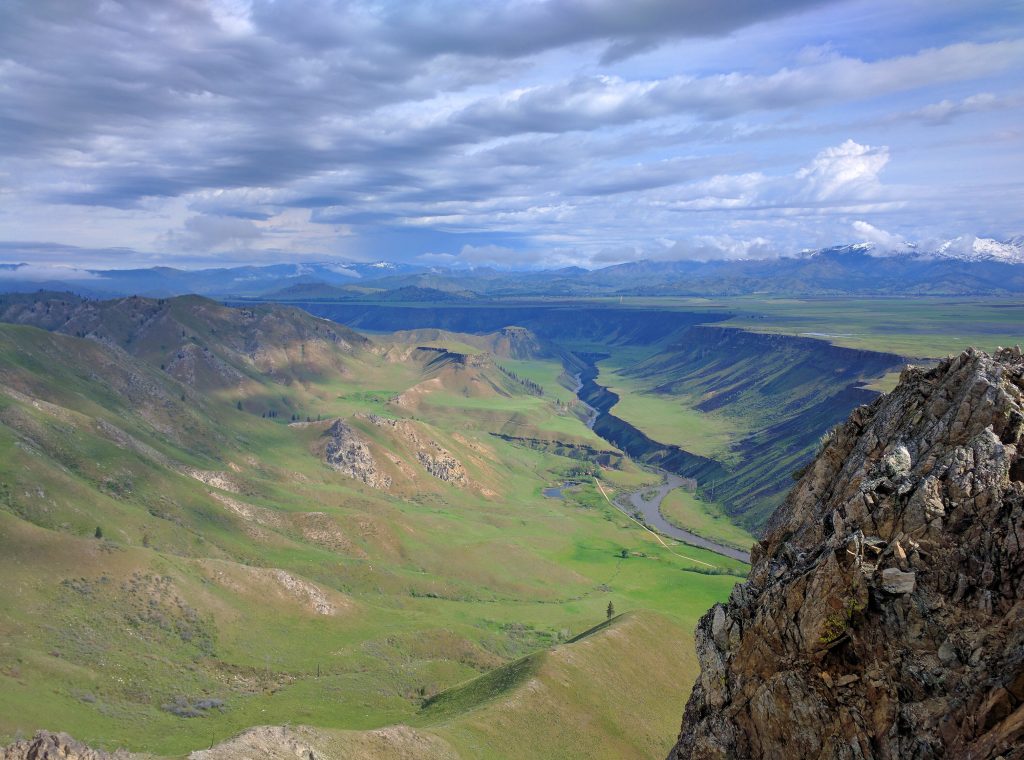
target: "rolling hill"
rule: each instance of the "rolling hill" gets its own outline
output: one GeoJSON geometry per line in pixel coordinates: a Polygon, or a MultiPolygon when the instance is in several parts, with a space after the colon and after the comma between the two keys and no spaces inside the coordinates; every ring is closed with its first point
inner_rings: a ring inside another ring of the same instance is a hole
{"type": "MultiPolygon", "coordinates": [[[[592,480],[599,477],[607,493],[641,486],[653,477],[618,456],[618,469],[602,469],[585,451],[607,447],[562,403],[559,361],[502,359],[369,339],[296,310],[272,306],[231,309],[201,298],[82,301],[56,296],[5,301],[0,332],[0,628],[0,735],[7,739],[47,726],[94,744],[178,757],[259,725],[305,724],[312,732],[370,745],[384,737],[427,734],[430,745],[449,746],[462,757],[508,754],[515,738],[562,697],[533,700],[539,686],[527,679],[508,692],[457,686],[531,656],[539,665],[532,678],[608,716],[593,741],[656,758],[671,745],[670,717],[684,698],[694,663],[687,664],[652,700],[656,723],[624,721],[608,698],[607,654],[640,649],[658,657],[650,637],[682,637],[709,603],[726,596],[743,566],[707,552],[666,548],[606,502],[592,480]],[[562,645],[603,619],[608,601],[637,617],[562,649],[562,645]],[[515,360],[553,389],[539,393],[500,369],[515,360]],[[581,483],[557,500],[541,495],[542,487],[574,477],[581,483]],[[194,345],[200,357],[188,372],[174,359],[194,345]],[[488,733],[488,710],[500,711],[504,738],[488,733]],[[589,665],[573,664],[589,646],[598,648],[589,665]],[[401,397],[416,388],[417,404],[406,409],[401,397]]],[[[654,660],[642,656],[629,668],[652,669],[654,660]]],[[[550,757],[564,752],[553,730],[550,757]]]]}

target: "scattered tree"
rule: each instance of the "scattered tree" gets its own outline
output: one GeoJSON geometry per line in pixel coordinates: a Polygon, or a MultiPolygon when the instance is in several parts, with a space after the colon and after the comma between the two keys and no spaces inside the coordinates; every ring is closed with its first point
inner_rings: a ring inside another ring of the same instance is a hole
{"type": "Polygon", "coordinates": [[[613,603],[609,601],[606,612],[607,619],[611,619],[615,614],[615,609],[613,603]]]}
{"type": "Polygon", "coordinates": [[[97,539],[102,539],[103,537],[103,532],[101,527],[97,526],[95,530],[94,537],[97,539]]]}
{"type": "Polygon", "coordinates": [[[621,558],[628,558],[629,556],[629,550],[625,548],[620,549],[620,554],[621,558]]]}
{"type": "Polygon", "coordinates": [[[243,408],[241,400],[238,400],[236,403],[236,408],[241,411],[243,408]]]}

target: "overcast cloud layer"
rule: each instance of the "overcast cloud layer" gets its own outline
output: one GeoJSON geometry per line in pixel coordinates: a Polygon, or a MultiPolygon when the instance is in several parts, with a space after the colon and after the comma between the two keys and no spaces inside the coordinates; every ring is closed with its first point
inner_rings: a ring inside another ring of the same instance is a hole
{"type": "Polygon", "coordinates": [[[806,248],[868,239],[893,243],[976,235],[1004,238],[1024,231],[1024,2],[760,0],[564,0],[336,2],[329,0],[8,0],[0,5],[0,260],[38,265],[135,266],[378,258],[450,265],[593,266],[639,258],[729,258],[782,255],[806,248]]]}

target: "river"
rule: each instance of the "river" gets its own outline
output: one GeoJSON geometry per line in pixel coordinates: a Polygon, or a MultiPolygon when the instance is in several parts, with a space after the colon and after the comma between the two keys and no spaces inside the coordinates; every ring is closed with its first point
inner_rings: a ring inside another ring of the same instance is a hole
{"type": "Polygon", "coordinates": [[[646,487],[618,497],[613,502],[619,509],[629,515],[631,507],[641,513],[644,522],[652,528],[665,535],[696,547],[705,549],[749,564],[750,560],[749,553],[724,545],[677,527],[665,519],[660,510],[661,503],[670,491],[683,485],[685,479],[672,473],[664,473],[666,479],[662,485],[655,487],[646,487]],[[620,504],[619,499],[627,499],[629,507],[620,504]]]}
{"type": "MultiPolygon", "coordinates": [[[[712,460],[688,452],[676,446],[662,444],[652,440],[636,428],[610,413],[611,408],[618,402],[618,395],[595,382],[599,372],[596,364],[606,355],[594,354],[576,354],[587,362],[587,366],[575,376],[576,384],[575,393],[591,412],[587,425],[598,435],[636,460],[659,466],[665,477],[665,482],[657,488],[644,488],[627,495],[629,505],[639,511],[648,525],[666,535],[693,546],[706,549],[727,557],[749,563],[749,553],[726,546],[684,530],[668,522],[660,513],[660,505],[669,492],[683,483],[683,475],[700,479],[721,479],[725,473],[720,464],[712,460]],[[643,498],[646,493],[653,493],[650,499],[643,498]]],[[[630,509],[616,502],[617,507],[628,514],[630,509]]]]}

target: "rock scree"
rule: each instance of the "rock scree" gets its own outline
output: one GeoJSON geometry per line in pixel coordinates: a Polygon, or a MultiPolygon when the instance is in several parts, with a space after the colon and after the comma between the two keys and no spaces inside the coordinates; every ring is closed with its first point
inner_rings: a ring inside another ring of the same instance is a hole
{"type": "Polygon", "coordinates": [[[695,637],[701,672],[685,710],[681,733],[669,760],[764,758],[840,759],[1024,758],[1024,453],[1024,361],[1019,348],[1001,349],[993,356],[971,349],[926,371],[908,366],[895,391],[855,410],[830,439],[769,522],[765,539],[754,548],[749,579],[734,589],[727,604],[714,606],[699,622],[695,637]]]}

